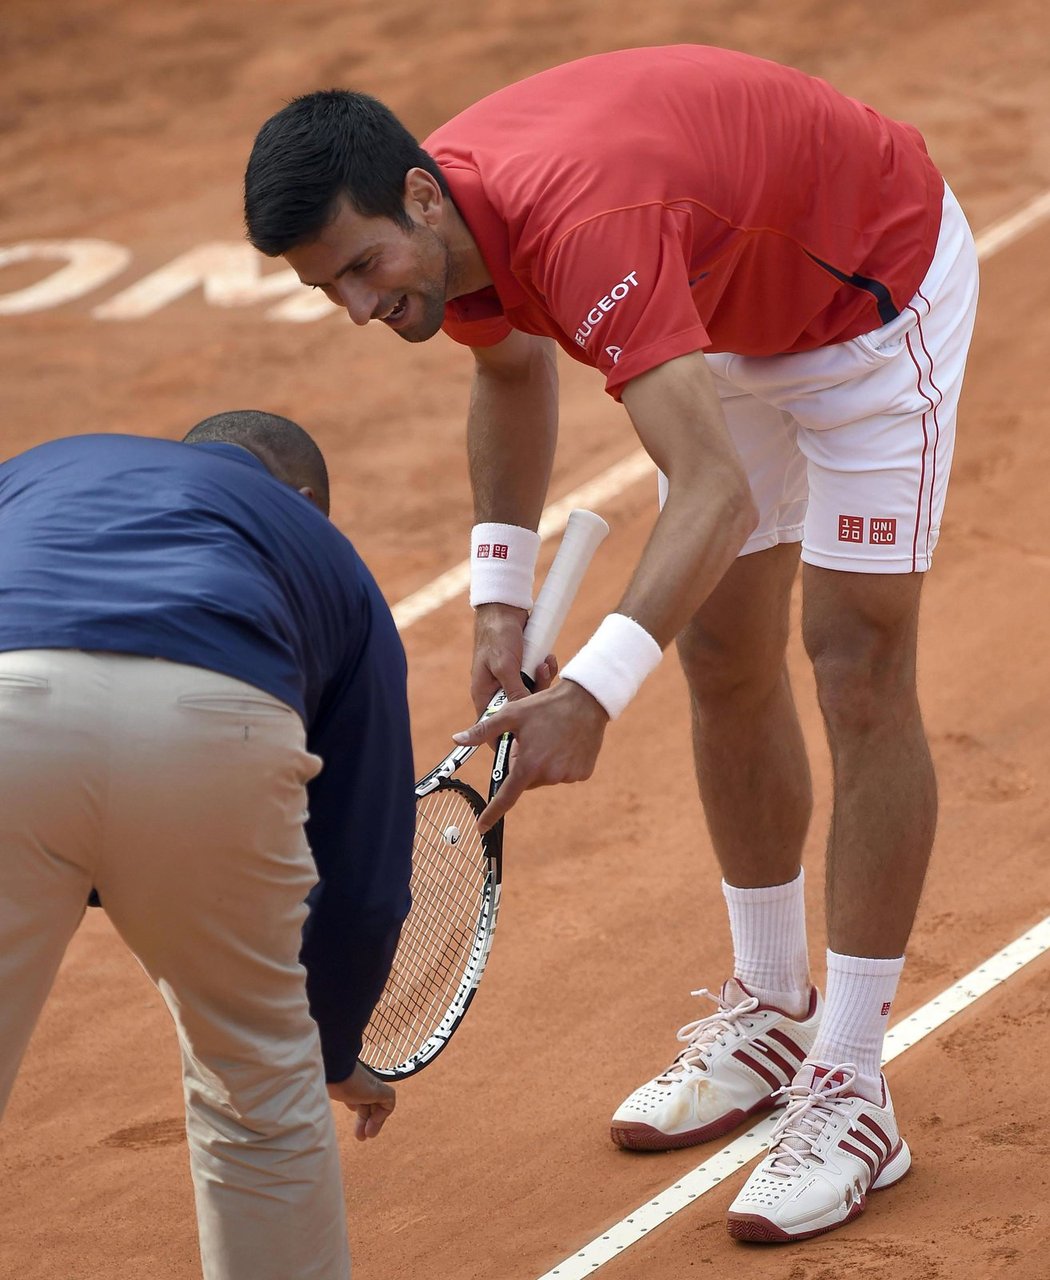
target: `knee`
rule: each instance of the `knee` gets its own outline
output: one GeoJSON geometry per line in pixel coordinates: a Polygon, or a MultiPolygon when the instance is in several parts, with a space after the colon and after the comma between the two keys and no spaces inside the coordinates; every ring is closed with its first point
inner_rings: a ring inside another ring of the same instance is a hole
{"type": "Polygon", "coordinates": [[[291,1153],[316,1149],[328,1140],[331,1109],[321,1073],[316,1062],[305,1069],[232,1070],[226,1066],[221,1077],[216,1074],[209,1080],[199,1078],[195,1071],[185,1078],[188,1134],[214,1149],[231,1150],[263,1145],[267,1150],[291,1153]]]}
{"type": "Polygon", "coordinates": [[[685,628],[676,641],[678,655],[694,701],[698,706],[714,708],[728,703],[739,706],[762,701],[780,683],[783,667],[782,647],[768,643],[769,637],[721,637],[706,631],[694,622],[685,628]]]}
{"type": "Polygon", "coordinates": [[[871,625],[822,633],[818,636],[806,634],[806,648],[812,663],[818,699],[825,722],[832,736],[843,734],[864,735],[889,722],[898,722],[907,717],[916,704],[914,649],[890,632],[871,625]]]}

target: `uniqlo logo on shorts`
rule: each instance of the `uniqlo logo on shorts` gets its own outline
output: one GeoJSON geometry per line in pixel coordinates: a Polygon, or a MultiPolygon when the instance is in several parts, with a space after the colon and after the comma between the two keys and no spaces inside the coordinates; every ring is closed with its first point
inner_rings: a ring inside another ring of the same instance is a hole
{"type": "Polygon", "coordinates": [[[889,545],[894,545],[896,541],[896,519],[872,517],[870,521],[869,532],[869,540],[870,544],[889,545]]]}
{"type": "Polygon", "coordinates": [[[508,544],[493,544],[492,549],[492,557],[504,560],[508,560],[508,544]]]}
{"type": "Polygon", "coordinates": [[[476,558],[482,559],[489,558],[491,549],[490,544],[479,544],[476,551],[476,558]]]}
{"type": "Polygon", "coordinates": [[[881,1007],[881,1016],[886,1017],[889,1015],[891,1007],[891,1002],[884,1002],[881,1007]]]}
{"type": "Polygon", "coordinates": [[[859,516],[840,515],[838,540],[843,542],[862,543],[864,531],[864,518],[859,516]]]}

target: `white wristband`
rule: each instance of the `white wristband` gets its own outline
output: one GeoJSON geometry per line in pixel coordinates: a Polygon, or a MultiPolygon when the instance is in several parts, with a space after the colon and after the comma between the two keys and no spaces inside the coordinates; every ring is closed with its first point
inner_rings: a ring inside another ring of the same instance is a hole
{"type": "Polygon", "coordinates": [[[472,529],[470,569],[470,603],[473,608],[485,603],[501,603],[529,610],[533,604],[532,591],[534,572],[541,540],[538,533],[519,526],[490,522],[476,524],[472,529]]]}
{"type": "Polygon", "coordinates": [[[562,678],[575,682],[586,690],[601,704],[611,719],[617,718],[635,695],[646,677],[657,667],[662,655],[660,647],[654,638],[634,620],[622,614],[611,614],[604,619],[592,637],[561,671],[562,678]]]}

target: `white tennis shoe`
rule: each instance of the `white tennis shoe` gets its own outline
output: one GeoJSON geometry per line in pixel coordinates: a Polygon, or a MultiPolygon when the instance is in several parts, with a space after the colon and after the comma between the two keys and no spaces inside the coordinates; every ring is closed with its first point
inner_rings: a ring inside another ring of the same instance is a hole
{"type": "Polygon", "coordinates": [[[901,1140],[884,1076],[882,1105],[876,1105],[850,1091],[858,1073],[851,1063],[825,1068],[807,1064],[786,1091],[786,1109],[776,1122],[768,1154],[750,1176],[728,1210],[727,1230],[733,1239],[763,1242],[786,1242],[802,1240],[828,1232],[856,1218],[865,1209],[868,1191],[889,1187],[905,1176],[912,1162],[908,1146],[901,1140]]]}
{"type": "Polygon", "coordinates": [[[809,1007],[803,1019],[797,1019],[776,1008],[761,1005],[736,978],[728,980],[718,997],[705,989],[694,993],[716,1001],[717,1012],[681,1027],[676,1038],[687,1045],[665,1072],[636,1089],[614,1113],[611,1124],[611,1139],[623,1149],[666,1150],[691,1146],[725,1134],[752,1115],[780,1104],[777,1095],[791,1083],[815,1041],[822,1010],[822,1000],[815,988],[811,990],[809,1007]]]}

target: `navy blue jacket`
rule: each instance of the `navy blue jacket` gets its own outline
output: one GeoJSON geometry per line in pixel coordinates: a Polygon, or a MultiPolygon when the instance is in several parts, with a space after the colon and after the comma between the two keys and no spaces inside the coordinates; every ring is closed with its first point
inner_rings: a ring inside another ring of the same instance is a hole
{"type": "Polygon", "coordinates": [[[319,872],[302,946],[311,1010],[319,1025],[327,1079],[343,1080],[355,1066],[364,1027],[383,987],[407,910],[415,808],[404,652],[393,619],[372,577],[348,541],[306,498],[274,478],[254,455],[234,445],[194,444],[120,435],[87,435],[48,442],[0,465],[0,650],[67,648],[152,656],[216,671],[250,683],[294,707],[306,725],[308,750],[323,758],[323,770],[309,785],[308,837],[319,872]]]}

